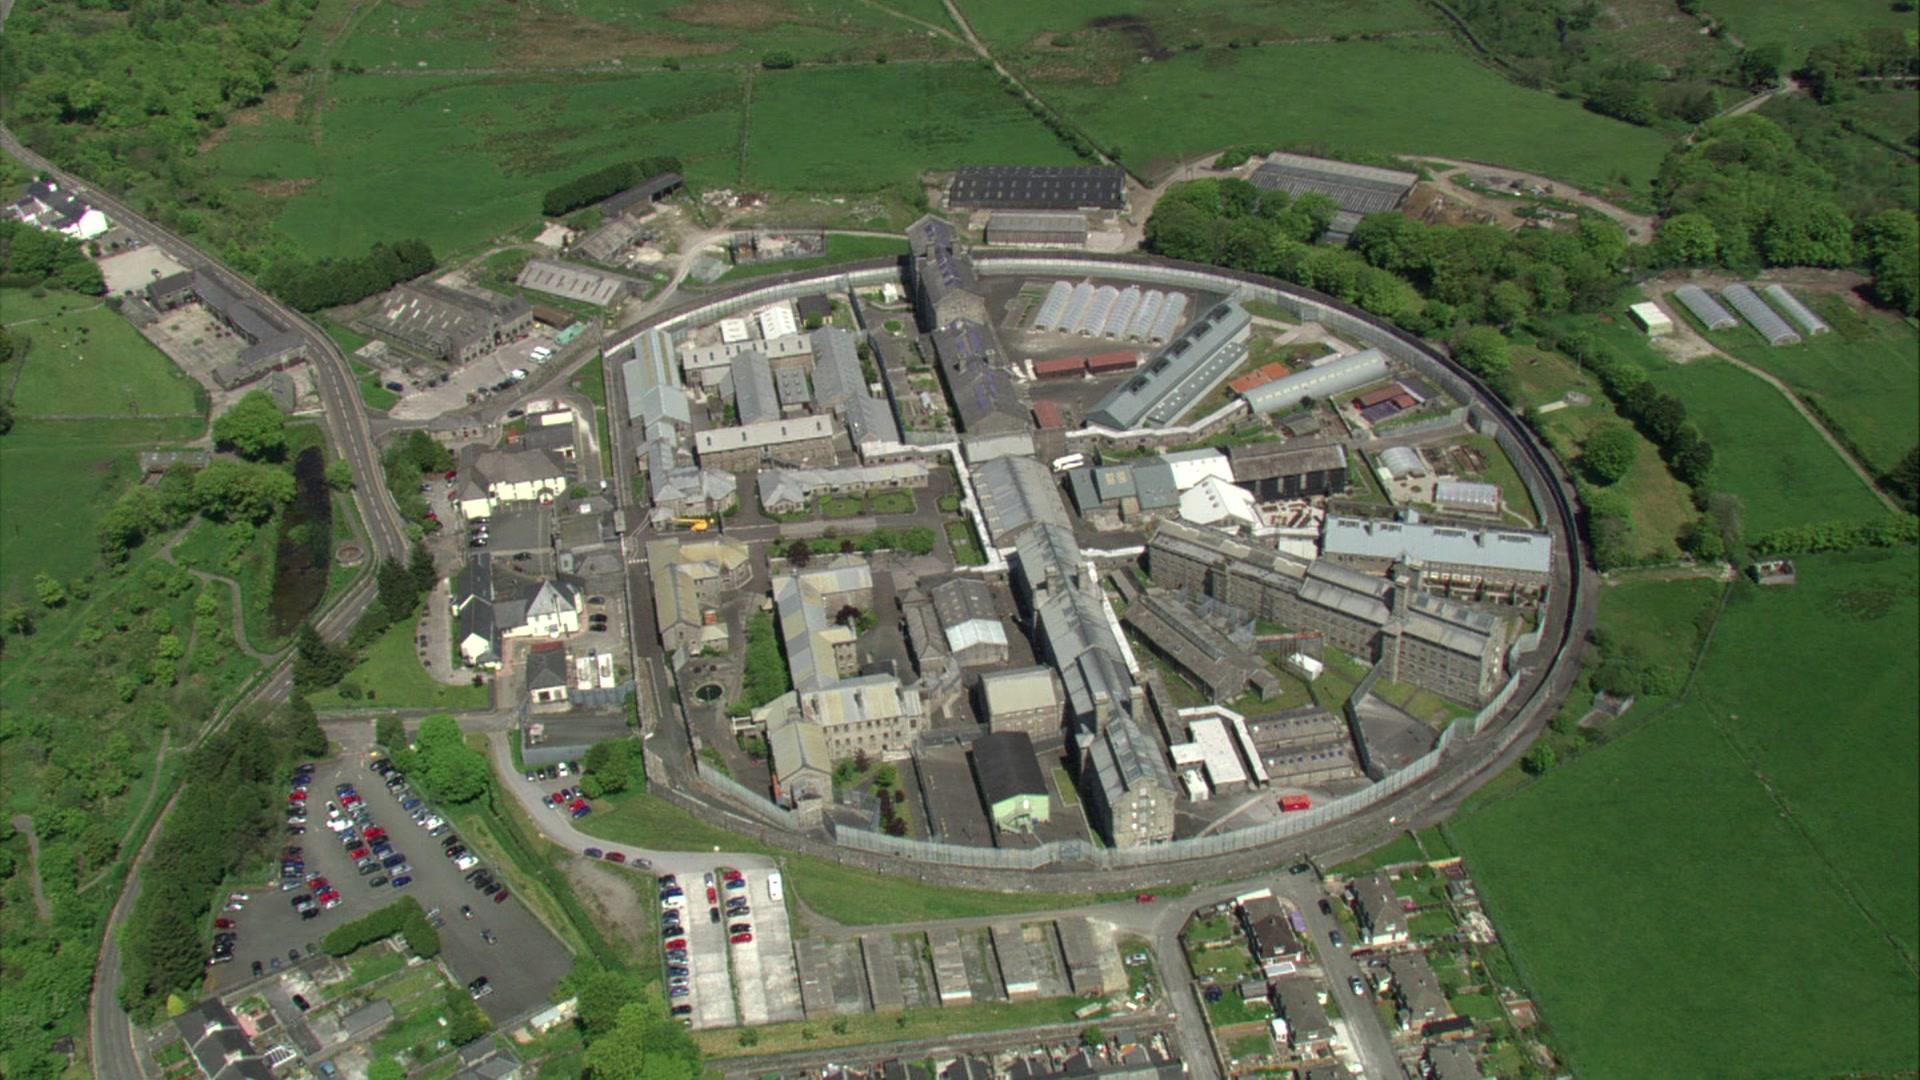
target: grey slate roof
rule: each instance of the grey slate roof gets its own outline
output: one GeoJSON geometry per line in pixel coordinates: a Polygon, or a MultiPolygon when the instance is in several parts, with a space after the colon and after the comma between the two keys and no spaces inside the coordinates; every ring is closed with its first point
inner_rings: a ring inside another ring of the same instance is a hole
{"type": "Polygon", "coordinates": [[[739,424],[755,423],[780,419],[782,412],[768,358],[758,352],[748,351],[735,355],[730,365],[730,374],[739,424]]]}
{"type": "Polygon", "coordinates": [[[646,429],[663,422],[672,422],[684,427],[692,425],[690,402],[679,378],[679,369],[671,337],[667,332],[655,328],[643,334],[634,341],[634,356],[621,366],[629,420],[640,422],[646,429]]]}
{"type": "Polygon", "coordinates": [[[1544,575],[1552,570],[1552,540],[1547,533],[1508,529],[1478,528],[1337,516],[1327,517],[1323,532],[1323,550],[1325,554],[1435,563],[1446,563],[1544,575]]]}
{"type": "Polygon", "coordinates": [[[1027,411],[1012,376],[997,366],[998,350],[989,327],[964,319],[934,331],[930,339],[957,411],[960,429],[969,434],[988,434],[1026,430],[1029,426],[1027,411]]]}
{"type": "Polygon", "coordinates": [[[1314,191],[1332,197],[1341,210],[1356,215],[1391,210],[1405,198],[1419,178],[1417,174],[1290,153],[1280,152],[1271,155],[1250,177],[1252,185],[1265,190],[1284,190],[1295,196],[1314,191]]]}
{"type": "Polygon", "coordinates": [[[994,544],[1001,545],[1010,542],[1021,532],[1037,524],[1048,523],[1071,529],[1071,519],[1046,467],[1032,458],[1004,457],[988,461],[974,470],[975,488],[994,544]]]}
{"type": "Polygon", "coordinates": [[[566,650],[562,647],[533,649],[529,652],[526,663],[528,690],[563,688],[568,684],[568,666],[566,650]]]}
{"type": "Polygon", "coordinates": [[[1011,798],[1026,796],[1046,797],[1049,793],[1048,784],[1039,766],[1034,746],[1029,736],[1022,732],[998,732],[984,735],[975,740],[971,749],[975,773],[986,802],[990,806],[1011,798]]]}
{"type": "Polygon", "coordinates": [[[1252,317],[1237,301],[1229,300],[1214,306],[1172,340],[1102,400],[1087,418],[1093,423],[1119,430],[1169,425],[1236,368],[1247,352],[1244,337],[1252,317]]]}
{"type": "Polygon", "coordinates": [[[948,204],[957,207],[1070,210],[1084,208],[1121,209],[1125,204],[1125,171],[1117,166],[974,165],[957,168],[948,189],[948,204]]]}
{"type": "Polygon", "coordinates": [[[866,396],[868,392],[857,350],[857,339],[850,332],[834,327],[824,327],[811,333],[814,367],[813,371],[814,399],[823,409],[837,409],[854,398],[866,396]]]}

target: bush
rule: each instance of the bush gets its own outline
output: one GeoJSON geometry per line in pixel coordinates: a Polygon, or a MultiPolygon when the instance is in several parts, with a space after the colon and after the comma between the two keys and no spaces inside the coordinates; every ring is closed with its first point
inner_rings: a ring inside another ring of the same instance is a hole
{"type": "Polygon", "coordinates": [[[546,191],[543,196],[543,213],[549,217],[560,217],[582,207],[591,205],[663,173],[682,171],[680,159],[669,156],[653,156],[614,164],[576,178],[546,191]]]}
{"type": "Polygon", "coordinates": [[[410,952],[424,959],[432,959],[440,953],[440,942],[437,930],[428,920],[424,910],[416,899],[408,896],[360,918],[343,924],[326,935],[321,946],[330,956],[345,956],[367,945],[398,934],[402,935],[410,952]]]}
{"type": "Polygon", "coordinates": [[[365,256],[323,259],[312,262],[289,258],[276,263],[261,277],[261,284],[272,294],[305,313],[352,303],[434,270],[437,261],[425,241],[410,239],[388,244],[376,243],[365,256]]]}

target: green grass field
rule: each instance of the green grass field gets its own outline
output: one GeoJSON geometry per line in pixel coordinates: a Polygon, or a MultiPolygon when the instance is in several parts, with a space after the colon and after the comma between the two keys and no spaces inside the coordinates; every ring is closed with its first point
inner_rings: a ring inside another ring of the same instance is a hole
{"type": "MultiPolygon", "coordinates": [[[[1581,441],[1599,424],[1619,417],[1595,380],[1562,355],[1529,348],[1517,348],[1510,378],[1520,403],[1539,406],[1562,400],[1570,390],[1585,394],[1590,402],[1539,414],[1539,424],[1552,450],[1565,462],[1578,459],[1581,441]]],[[[1670,474],[1654,446],[1636,432],[1637,455],[1631,471],[1613,486],[1627,501],[1634,530],[1628,550],[1638,559],[1661,560],[1675,558],[1679,554],[1675,539],[1680,529],[1696,517],[1688,489],[1670,474]]]]}
{"type": "Polygon", "coordinates": [[[1879,312],[1857,313],[1836,297],[1822,297],[1802,291],[1796,294],[1834,327],[1832,333],[1808,338],[1798,346],[1770,347],[1743,325],[1733,350],[1737,356],[1779,377],[1810,403],[1815,403],[1859,447],[1869,468],[1878,473],[1887,471],[1920,440],[1920,335],[1910,323],[1879,312]]]}
{"type": "Polygon", "coordinates": [[[749,187],[794,191],[864,192],[911,180],[921,172],[986,160],[1038,164],[1071,164],[1078,159],[985,72],[974,66],[889,65],[881,67],[828,67],[761,73],[754,81],[742,181],[749,187]]]}
{"type": "Polygon", "coordinates": [[[1340,151],[1454,156],[1539,171],[1595,190],[1625,180],[1639,190],[1651,179],[1669,143],[1665,135],[1598,116],[1544,92],[1523,89],[1469,59],[1448,40],[1417,42],[1350,42],[1184,53],[1166,61],[1132,65],[1113,86],[1040,78],[1034,87],[1049,103],[1063,109],[1105,145],[1119,147],[1123,160],[1149,176],[1173,163],[1228,145],[1247,143],[1305,144],[1340,151]]]}
{"type": "Polygon", "coordinates": [[[1797,67],[1804,59],[1810,46],[1868,29],[1897,28],[1910,35],[1920,28],[1912,11],[1900,13],[1884,0],[1840,0],[1813,6],[1777,3],[1772,0],[1722,0],[1710,8],[1747,47],[1775,44],[1785,49],[1785,69],[1797,67]]]}
{"type": "Polygon", "coordinates": [[[447,685],[434,680],[421,665],[415,646],[416,621],[410,620],[393,626],[363,651],[360,661],[339,685],[308,696],[317,708],[391,707],[396,708],[435,708],[456,711],[488,708],[490,697],[487,687],[467,684],[447,685]],[[363,692],[359,697],[348,696],[352,688],[363,692]]]}
{"type": "Polygon", "coordinates": [[[1148,6],[1114,0],[1059,0],[1043,5],[1011,0],[961,0],[960,7],[975,30],[994,50],[1062,64],[1085,62],[1086,53],[1138,56],[1148,34],[1163,47],[1177,49],[1193,44],[1224,45],[1229,41],[1280,40],[1306,36],[1436,28],[1432,14],[1409,0],[1295,0],[1286,4],[1247,4],[1238,0],[1165,0],[1148,6]],[[1115,20],[1130,19],[1145,25],[1114,25],[1115,20]]]}
{"type": "Polygon", "coordinates": [[[10,333],[31,339],[26,355],[0,370],[0,386],[20,417],[101,417],[106,418],[200,416],[200,390],[163,352],[142,337],[127,320],[95,298],[57,291],[38,296],[27,289],[0,289],[0,312],[10,333]]]}
{"type": "Polygon", "coordinates": [[[1716,458],[1709,486],[1738,495],[1745,505],[1744,532],[1750,536],[1775,528],[1841,519],[1862,519],[1887,512],[1881,503],[1803,416],[1768,383],[1721,360],[1707,357],[1679,365],[1652,348],[1642,335],[1621,321],[1583,320],[1578,323],[1646,371],[1656,387],[1685,401],[1689,415],[1714,448],[1716,458]]]}
{"type": "MultiPolygon", "coordinates": [[[[1920,1054],[1913,1017],[1920,1004],[1911,964],[1920,918],[1920,784],[1911,765],[1920,748],[1912,718],[1920,708],[1915,551],[1802,558],[1798,587],[1765,590],[1743,585],[1717,629],[1693,692],[1627,735],[1466,816],[1454,828],[1492,917],[1523,969],[1574,1072],[1584,1077],[1893,1075],[1910,1070],[1920,1054]],[[1796,1031],[1793,1039],[1752,1039],[1752,1031],[1796,1031]]],[[[1665,601],[1651,584],[1637,600],[1639,633],[1655,636],[1665,601]]]]}
{"type": "Polygon", "coordinates": [[[278,224],[311,255],[360,252],[373,242],[418,235],[444,257],[506,234],[537,218],[544,189],[608,163],[647,153],[672,153],[682,158],[694,182],[736,182],[742,87],[739,76],[725,73],[659,73],[553,80],[477,77],[335,75],[323,106],[310,123],[270,117],[238,131],[209,155],[218,183],[272,192],[283,200],[278,224]]]}

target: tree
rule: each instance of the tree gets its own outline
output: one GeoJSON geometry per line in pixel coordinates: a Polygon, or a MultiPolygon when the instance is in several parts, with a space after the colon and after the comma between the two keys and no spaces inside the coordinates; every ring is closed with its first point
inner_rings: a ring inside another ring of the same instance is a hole
{"type": "Polygon", "coordinates": [[[1920,313],[1920,219],[1911,211],[1894,209],[1880,212],[1866,219],[1860,226],[1856,249],[1873,277],[1873,290],[1879,301],[1910,316],[1920,313]]]}
{"type": "Polygon", "coordinates": [[[1783,57],[1782,47],[1777,44],[1768,44],[1747,49],[1740,54],[1737,68],[1741,82],[1750,89],[1758,91],[1771,88],[1778,83],[1782,69],[1783,57]]]}
{"type": "Polygon", "coordinates": [[[1830,201],[1820,199],[1792,198],[1777,204],[1760,234],[1761,249],[1767,261],[1773,265],[1844,266],[1852,261],[1852,224],[1846,214],[1830,201]]]}
{"type": "Polygon", "coordinates": [[[67,602],[68,596],[65,586],[57,579],[43,571],[36,574],[34,580],[35,593],[40,603],[46,608],[59,608],[67,602]]]}
{"type": "Polygon", "coordinates": [[[803,569],[811,562],[811,548],[805,540],[795,540],[787,548],[785,552],[786,559],[796,569],[803,569]]]}
{"type": "Polygon", "coordinates": [[[1487,298],[1487,316],[1502,327],[1511,328],[1527,316],[1532,305],[1532,299],[1525,288],[1513,281],[1503,281],[1494,285],[1487,298]]]}
{"type": "Polygon", "coordinates": [[[588,1073],[596,1080],[693,1080],[701,1074],[701,1055],[682,1027],[667,1016],[656,989],[650,987],[643,991],[640,999],[623,1006],[612,1029],[589,1045],[585,1057],[588,1073]]]}
{"type": "Polygon", "coordinates": [[[842,606],[834,616],[834,621],[839,624],[850,627],[854,626],[859,620],[861,613],[859,608],[851,604],[847,604],[842,606]]]}
{"type": "Polygon", "coordinates": [[[330,462],[326,470],[326,481],[333,490],[343,492],[352,490],[356,483],[352,465],[345,458],[337,458],[330,462]]]}
{"type": "Polygon", "coordinates": [[[613,794],[625,790],[629,783],[632,771],[631,746],[627,740],[607,740],[595,744],[589,748],[583,763],[588,774],[597,781],[603,794],[613,794]]]}
{"type": "Polygon", "coordinates": [[[409,745],[404,723],[399,717],[390,714],[381,716],[376,720],[375,733],[375,741],[390,752],[406,750],[409,745]]]}
{"type": "Polygon", "coordinates": [[[431,591],[439,580],[438,570],[433,557],[423,543],[415,542],[411,549],[408,567],[416,591],[423,595],[431,591]]]}
{"type": "Polygon", "coordinates": [[[4,614],[0,614],[0,624],[4,624],[5,631],[22,636],[28,636],[34,632],[35,620],[32,610],[23,604],[14,604],[5,609],[4,614]]]}
{"type": "Polygon", "coordinates": [[[294,497],[295,489],[294,479],[286,470],[266,465],[224,459],[215,461],[197,473],[193,479],[195,500],[203,513],[218,520],[264,522],[294,497]]]}
{"type": "Polygon", "coordinates": [[[629,1005],[643,999],[642,986],[631,977],[605,970],[598,970],[586,976],[576,989],[577,1007],[576,1018],[586,1042],[591,1043],[615,1029],[619,1022],[621,1012],[629,1005]]]}
{"type": "Polygon", "coordinates": [[[1886,482],[1896,497],[1905,503],[1910,511],[1920,504],[1920,445],[1909,450],[1887,475],[1886,482]]]}
{"type": "Polygon", "coordinates": [[[1529,750],[1522,760],[1523,770],[1530,775],[1537,776],[1543,775],[1557,764],[1557,754],[1551,746],[1544,743],[1539,743],[1529,750]]]}
{"type": "Polygon", "coordinates": [[[466,745],[458,724],[451,715],[439,714],[423,721],[416,735],[415,765],[412,771],[425,791],[437,799],[451,803],[471,802],[485,793],[491,778],[491,772],[484,754],[466,745]]]}
{"type": "Polygon", "coordinates": [[[1621,422],[1613,421],[1597,425],[1582,443],[1581,465],[1595,482],[1605,485],[1614,484],[1627,475],[1636,460],[1638,447],[1637,436],[1630,426],[1621,422]]]}
{"type": "Polygon", "coordinates": [[[289,698],[288,715],[286,728],[290,750],[296,754],[309,757],[325,756],[328,748],[328,739],[318,721],[315,710],[304,695],[296,692],[289,698]]]}
{"type": "Polygon", "coordinates": [[[337,684],[351,668],[351,657],[322,638],[312,623],[308,621],[296,635],[295,649],[294,679],[296,687],[304,689],[323,688],[337,684]]]}
{"type": "Polygon", "coordinates": [[[1496,329],[1486,326],[1474,326],[1466,330],[1457,341],[1454,348],[1454,358],[1466,369],[1483,378],[1491,379],[1504,374],[1510,367],[1509,347],[1506,338],[1496,329]]]}
{"type": "Polygon", "coordinates": [[[1663,264],[1676,266],[1705,266],[1714,264],[1718,253],[1718,237],[1712,220],[1702,213],[1682,213],[1667,219],[1659,227],[1658,237],[1654,245],[1656,254],[1663,264]]]}
{"type": "Polygon", "coordinates": [[[1090,1025],[1081,1031],[1080,1038],[1083,1045],[1090,1047],[1097,1047],[1107,1042],[1107,1036],[1103,1029],[1096,1025],[1090,1025]]]}
{"type": "Polygon", "coordinates": [[[248,393],[213,422],[213,435],[220,446],[232,449],[246,459],[254,461],[277,461],[284,457],[288,445],[285,427],[285,416],[271,397],[263,391],[257,390],[248,393]]]}
{"type": "Polygon", "coordinates": [[[789,52],[777,50],[764,53],[761,59],[761,67],[770,70],[792,69],[796,64],[796,58],[789,52]]]}

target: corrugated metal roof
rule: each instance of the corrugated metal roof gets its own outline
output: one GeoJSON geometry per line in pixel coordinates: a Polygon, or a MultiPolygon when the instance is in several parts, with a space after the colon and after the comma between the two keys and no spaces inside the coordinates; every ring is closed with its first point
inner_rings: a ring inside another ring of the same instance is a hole
{"type": "Polygon", "coordinates": [[[1329,555],[1452,564],[1546,575],[1552,568],[1552,543],[1550,535],[1541,532],[1451,526],[1331,515],[1326,519],[1322,539],[1323,551],[1329,555]]]}

